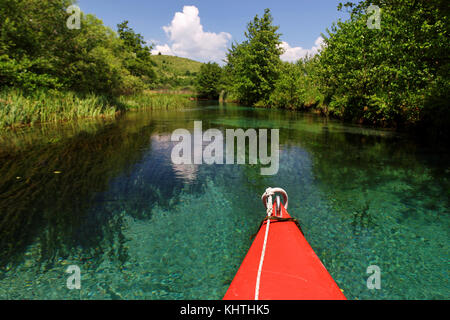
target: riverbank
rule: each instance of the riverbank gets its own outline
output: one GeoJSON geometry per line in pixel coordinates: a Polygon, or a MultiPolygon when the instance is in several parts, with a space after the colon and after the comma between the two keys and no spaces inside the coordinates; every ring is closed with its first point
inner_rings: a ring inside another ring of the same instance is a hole
{"type": "MultiPolygon", "coordinates": [[[[284,103],[275,103],[260,101],[251,106],[256,108],[271,109],[311,113],[319,115],[323,117],[340,121],[344,124],[351,125],[357,125],[377,129],[385,129],[407,134],[421,141],[438,145],[450,141],[450,128],[447,124],[450,120],[446,105],[442,102],[441,97],[433,97],[427,101],[427,106],[426,110],[421,109],[417,119],[406,121],[404,119],[397,122],[391,121],[369,121],[364,117],[364,113],[370,113],[373,106],[355,105],[349,104],[348,108],[352,110],[345,113],[338,111],[333,103],[325,103],[323,94],[314,90],[312,91],[305,91],[304,95],[294,104],[286,102],[284,103]]],[[[243,104],[233,92],[225,95],[221,94],[219,101],[223,103],[243,104]]]]}
{"type": "Polygon", "coordinates": [[[116,97],[112,96],[96,94],[83,94],[70,91],[46,90],[39,90],[31,92],[27,92],[19,89],[4,89],[0,91],[0,130],[4,129],[49,122],[70,121],[83,118],[106,117],[113,117],[118,113],[141,108],[164,109],[181,108],[186,107],[192,103],[189,101],[190,95],[177,95],[156,93],[145,91],[141,93],[130,95],[124,95],[116,97]]]}

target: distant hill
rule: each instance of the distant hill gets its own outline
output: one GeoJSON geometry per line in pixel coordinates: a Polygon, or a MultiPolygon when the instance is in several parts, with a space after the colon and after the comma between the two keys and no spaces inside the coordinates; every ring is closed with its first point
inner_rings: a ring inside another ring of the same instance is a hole
{"type": "Polygon", "coordinates": [[[158,78],[155,89],[165,89],[178,90],[180,89],[193,90],[194,82],[196,76],[199,71],[202,64],[201,62],[195,61],[190,59],[173,56],[163,55],[153,55],[151,60],[155,63],[155,68],[158,78]]]}

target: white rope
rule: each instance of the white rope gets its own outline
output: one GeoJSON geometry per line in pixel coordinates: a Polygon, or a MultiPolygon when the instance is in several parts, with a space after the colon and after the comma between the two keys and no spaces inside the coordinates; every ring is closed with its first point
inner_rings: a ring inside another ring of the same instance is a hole
{"type": "MultiPolygon", "coordinates": [[[[265,237],[264,239],[263,246],[261,254],[259,266],[257,275],[255,291],[255,300],[259,300],[259,295],[260,283],[262,268],[264,260],[267,242],[269,231],[270,223],[270,219],[268,219],[266,225],[265,237]]],[[[274,195],[273,189],[271,188],[267,188],[263,196],[267,196],[267,202],[266,206],[267,210],[267,215],[268,217],[272,216],[273,207],[272,200],[272,195],[274,195]]]]}

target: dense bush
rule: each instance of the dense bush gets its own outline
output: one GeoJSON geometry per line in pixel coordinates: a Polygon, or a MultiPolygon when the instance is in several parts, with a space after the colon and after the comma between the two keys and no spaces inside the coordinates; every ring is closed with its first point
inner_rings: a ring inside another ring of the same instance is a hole
{"type": "Polygon", "coordinates": [[[222,87],[222,70],[220,66],[216,63],[208,63],[202,65],[199,73],[197,76],[195,86],[199,97],[203,98],[214,99],[218,99],[220,95],[222,87]]]}
{"type": "Polygon", "coordinates": [[[389,1],[363,1],[358,4],[348,3],[344,6],[351,10],[350,20],[334,24],[325,39],[325,48],[321,53],[318,73],[321,84],[321,89],[330,105],[330,112],[346,119],[375,125],[394,126],[414,125],[426,121],[440,126],[443,116],[448,127],[449,113],[448,109],[449,77],[449,51],[448,16],[445,1],[436,0],[424,1],[403,1],[396,3],[389,1]],[[366,25],[370,15],[366,11],[370,4],[377,5],[381,8],[381,29],[371,29],[366,25]]]}
{"type": "Polygon", "coordinates": [[[274,91],[270,94],[269,105],[277,108],[300,109],[308,108],[322,104],[323,100],[323,96],[319,90],[317,76],[316,72],[318,60],[317,57],[307,57],[294,63],[283,62],[282,71],[279,78],[275,83],[274,91]]]}
{"type": "Polygon", "coordinates": [[[0,8],[0,87],[7,86],[32,90],[47,88],[65,89],[84,92],[94,92],[104,94],[118,94],[138,91],[150,83],[155,77],[150,60],[150,48],[146,47],[140,35],[135,33],[125,22],[119,26],[120,37],[93,15],[81,15],[81,29],[70,29],[65,25],[70,15],[65,10],[74,2],[70,0],[1,0],[0,8]]]}

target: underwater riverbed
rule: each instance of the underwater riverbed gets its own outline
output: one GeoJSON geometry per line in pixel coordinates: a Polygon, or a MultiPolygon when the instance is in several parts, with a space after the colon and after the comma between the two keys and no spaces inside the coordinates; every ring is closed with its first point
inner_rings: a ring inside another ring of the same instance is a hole
{"type": "Polygon", "coordinates": [[[251,244],[250,238],[265,215],[260,196],[268,186],[285,188],[289,195],[289,213],[301,221],[306,238],[348,299],[449,299],[450,155],[416,143],[409,138],[392,132],[349,125],[308,114],[285,111],[211,105],[182,110],[146,111],[130,112],[114,120],[88,120],[75,123],[44,125],[0,134],[0,299],[221,299],[226,291],[251,244]],[[204,129],[273,128],[280,130],[280,159],[278,174],[262,177],[259,165],[176,165],[171,162],[171,133],[178,128],[194,129],[194,121],[202,121],[204,129]],[[369,290],[366,284],[369,265],[378,265],[381,271],[381,290],[369,290]],[[69,290],[66,285],[69,275],[66,271],[69,265],[79,266],[81,273],[81,289],[69,290]]]}

